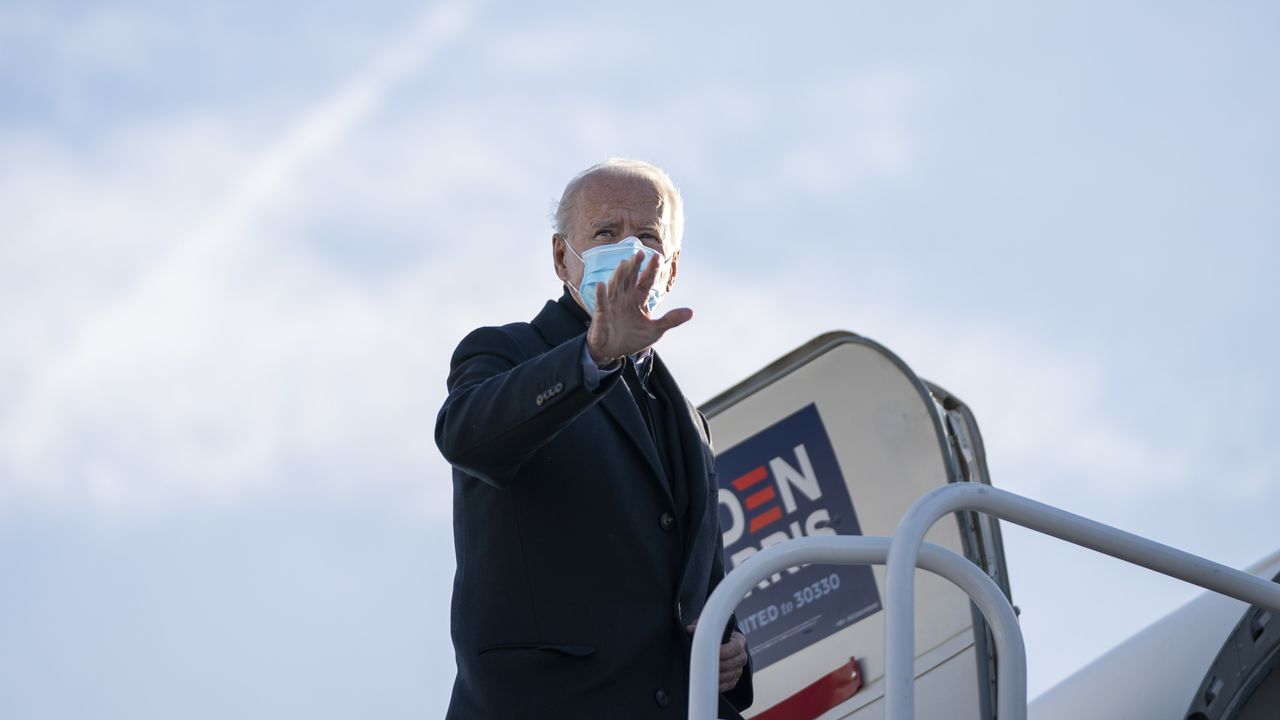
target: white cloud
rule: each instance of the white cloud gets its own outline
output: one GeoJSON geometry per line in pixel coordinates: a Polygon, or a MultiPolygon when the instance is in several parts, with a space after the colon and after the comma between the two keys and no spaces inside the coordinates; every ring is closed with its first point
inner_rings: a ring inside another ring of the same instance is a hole
{"type": "Polygon", "coordinates": [[[8,52],[0,51],[15,58],[38,50],[42,61],[39,71],[53,71],[62,78],[71,73],[108,70],[140,69],[147,57],[146,46],[160,34],[154,22],[147,17],[118,7],[87,7],[78,12],[45,4],[16,2],[0,8],[0,48],[6,48],[8,52]],[[49,38],[58,38],[58,42],[50,43],[49,38]]]}
{"type": "MultiPolygon", "coordinates": [[[[374,475],[398,478],[443,470],[428,436],[443,389],[444,365],[454,342],[475,325],[528,318],[556,287],[547,267],[547,204],[567,175],[602,156],[627,152],[683,164],[676,176],[688,190],[782,207],[800,197],[865,197],[865,189],[909,181],[925,164],[914,118],[929,108],[929,75],[896,66],[812,78],[795,86],[682,88],[644,114],[577,93],[544,115],[512,112],[523,96],[456,99],[443,109],[431,97],[399,97],[394,113],[376,113],[379,102],[458,26],[457,16],[429,17],[265,153],[250,153],[252,143],[209,120],[122,137],[154,139],[162,149],[196,148],[169,165],[142,151],[135,170],[113,161],[98,174],[64,161],[52,150],[28,164],[59,176],[43,186],[62,188],[68,205],[97,202],[87,219],[62,226],[47,209],[26,212],[26,225],[80,253],[90,226],[102,226],[136,248],[119,281],[69,304],[62,328],[84,327],[74,342],[64,332],[8,363],[25,382],[0,387],[10,402],[0,419],[0,461],[12,470],[9,490],[75,499],[89,487],[122,508],[186,495],[230,499],[271,487],[299,466],[322,465],[333,476],[358,477],[357,466],[376,456],[374,475]],[[158,242],[148,223],[169,228],[199,207],[192,197],[226,197],[182,243],[158,242]],[[777,136],[782,147],[759,151],[737,173],[724,174],[719,156],[762,136],[777,136]],[[813,108],[802,117],[769,115],[770,108],[813,108]],[[112,195],[115,176],[129,180],[112,195]]],[[[692,246],[672,305],[688,301],[700,316],[666,344],[689,394],[702,400],[821,331],[846,326],[888,344],[923,374],[954,391],[975,409],[986,435],[997,482],[1049,499],[1065,474],[1077,489],[1125,504],[1168,484],[1184,487],[1193,467],[1207,462],[1182,445],[1154,437],[1110,412],[1117,388],[1102,350],[1073,348],[992,318],[954,319],[911,296],[902,269],[873,263],[858,272],[872,283],[851,286],[837,268],[842,254],[797,255],[774,267],[719,276],[708,254],[692,246]],[[751,348],[700,366],[747,334],[758,339],[751,348]]],[[[15,173],[0,198],[11,207],[48,202],[49,192],[24,193],[15,173]]],[[[499,64],[536,51],[534,41],[513,50],[497,40],[482,45],[499,64]]],[[[0,317],[15,339],[32,327],[7,314],[0,317]]],[[[530,70],[556,74],[566,50],[530,70]]],[[[13,255],[38,252],[24,242],[13,255]]]]}
{"type": "MultiPolygon", "coordinates": [[[[702,276],[681,275],[686,282],[700,284],[672,302],[710,310],[671,338],[689,392],[704,400],[769,362],[824,331],[847,328],[882,343],[905,360],[920,376],[938,383],[964,400],[977,413],[997,483],[1040,498],[1090,497],[1124,504],[1154,492],[1188,488],[1198,462],[1182,446],[1157,440],[1141,427],[1127,425],[1113,413],[1121,390],[1106,372],[1108,359],[1100,350],[1066,346],[1024,328],[1010,327],[991,318],[957,318],[919,307],[918,300],[884,282],[851,287],[838,281],[839,269],[814,268],[812,274],[775,270],[765,278],[746,279],[703,272],[702,276]],[[1055,484],[1065,476],[1071,479],[1069,494],[1055,484]]],[[[895,271],[863,266],[860,276],[894,276],[895,271]]]]}
{"type": "MultiPolygon", "coordinates": [[[[165,504],[171,491],[220,498],[277,474],[296,446],[313,451],[306,441],[333,441],[331,414],[378,411],[417,388],[386,387],[384,375],[366,375],[362,394],[348,394],[335,406],[307,407],[312,386],[287,383],[301,367],[328,366],[323,379],[336,382],[377,361],[364,355],[366,347],[392,351],[394,358],[415,358],[413,336],[396,343],[386,323],[397,318],[376,301],[332,291],[337,281],[270,247],[257,216],[317,157],[333,147],[374,110],[395,84],[414,72],[464,25],[465,16],[453,6],[430,9],[359,76],[312,112],[281,141],[249,162],[228,196],[200,226],[171,243],[153,241],[123,269],[135,278],[88,294],[95,303],[77,302],[62,320],[71,328],[33,354],[10,361],[22,371],[22,384],[4,388],[11,400],[0,420],[0,463],[7,481],[0,492],[85,501],[113,509],[165,504]],[[300,401],[289,414],[280,408],[286,400],[300,401]],[[283,287],[299,294],[281,298],[283,287]],[[330,334],[335,323],[346,333],[330,334]]],[[[41,242],[50,236],[77,251],[93,238],[93,223],[100,222],[133,248],[137,237],[156,236],[156,221],[165,215],[151,207],[171,187],[162,176],[150,176],[120,203],[89,185],[110,185],[110,178],[77,179],[73,163],[65,176],[47,177],[61,158],[52,153],[26,159],[44,181],[13,173],[3,202],[26,205],[11,253],[21,258],[40,254],[41,242]],[[82,195],[101,202],[99,214],[86,223],[82,214],[69,223],[47,203],[60,190],[68,208],[83,213],[82,195]]],[[[180,131],[168,133],[176,147],[206,147],[180,131]]],[[[3,328],[18,340],[30,326],[22,321],[5,321],[3,328]]],[[[375,464],[350,470],[376,475],[387,470],[375,464]]],[[[57,276],[46,262],[42,281],[57,276]]],[[[188,194],[178,210],[192,210],[188,194]]],[[[326,444],[330,459],[343,454],[326,444]]],[[[377,455],[389,462],[397,453],[377,455]]]]}
{"type": "Polygon", "coordinates": [[[796,186],[812,194],[853,199],[865,194],[876,183],[901,184],[917,173],[919,137],[913,131],[913,118],[923,111],[925,77],[901,67],[887,66],[856,74],[820,77],[801,86],[787,105],[798,109],[794,121],[800,131],[782,151],[777,182],[796,186]]]}

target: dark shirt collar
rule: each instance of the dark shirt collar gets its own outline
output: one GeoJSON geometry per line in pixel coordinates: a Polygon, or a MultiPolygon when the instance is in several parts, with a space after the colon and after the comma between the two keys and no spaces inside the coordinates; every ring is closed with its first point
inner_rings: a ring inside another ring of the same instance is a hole
{"type": "Polygon", "coordinates": [[[591,318],[585,310],[577,301],[566,285],[558,302],[564,308],[577,320],[585,327],[589,326],[591,318]]]}

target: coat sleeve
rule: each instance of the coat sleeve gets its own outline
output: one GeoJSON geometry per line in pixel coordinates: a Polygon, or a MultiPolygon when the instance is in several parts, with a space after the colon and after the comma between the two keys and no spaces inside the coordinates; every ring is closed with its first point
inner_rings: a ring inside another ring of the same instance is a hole
{"type": "Polygon", "coordinates": [[[436,419],[435,440],[442,454],[454,467],[500,488],[513,478],[525,460],[603,396],[617,380],[618,372],[604,377],[592,391],[584,385],[582,362],[585,340],[584,334],[530,358],[524,354],[508,328],[486,327],[472,332],[458,345],[451,360],[447,397],[436,419]]]}

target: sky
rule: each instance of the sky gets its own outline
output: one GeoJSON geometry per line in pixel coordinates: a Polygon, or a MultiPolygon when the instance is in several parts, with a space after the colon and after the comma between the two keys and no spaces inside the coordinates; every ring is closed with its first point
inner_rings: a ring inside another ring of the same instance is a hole
{"type": "MultiPolygon", "coordinates": [[[[1280,196],[1280,8],[1266,2],[822,3],[531,3],[0,1],[0,578],[0,715],[8,718],[439,717],[446,706],[453,670],[447,623],[452,562],[449,470],[431,439],[452,348],[472,327],[530,319],[560,289],[549,262],[552,204],[572,174],[608,156],[636,156],[664,167],[682,189],[688,214],[679,283],[666,303],[693,307],[696,317],[658,345],[686,393],[701,403],[821,332],[846,328],[882,343],[976,412],[995,485],[1241,568],[1280,547],[1273,509],[1280,500],[1274,371],[1280,196]]],[[[1026,636],[1032,697],[1196,593],[1182,584],[1006,525],[1012,590],[1026,636]]]]}

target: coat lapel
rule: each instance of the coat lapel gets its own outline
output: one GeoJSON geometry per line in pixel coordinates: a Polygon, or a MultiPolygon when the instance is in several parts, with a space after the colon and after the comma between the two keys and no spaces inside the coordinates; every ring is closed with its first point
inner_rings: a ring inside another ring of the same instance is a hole
{"type": "Polygon", "coordinates": [[[606,394],[601,402],[605,409],[621,427],[650,465],[668,502],[673,503],[670,493],[668,479],[654,442],[648,431],[635,400],[624,382],[619,381],[606,394]]]}
{"type": "Polygon", "coordinates": [[[682,458],[689,496],[689,523],[687,553],[679,591],[687,606],[693,608],[692,598],[686,597],[686,589],[695,576],[706,577],[710,569],[709,565],[691,562],[696,559],[711,558],[714,551],[718,526],[718,500],[711,495],[715,488],[709,486],[708,480],[712,470],[709,443],[696,410],[687,400],[655,352],[654,357],[653,380],[663,383],[669,398],[685,405],[674,413],[681,438],[682,458]]]}
{"type": "MultiPolygon", "coordinates": [[[[673,505],[665,470],[639,410],[626,385],[619,379],[605,394],[600,403],[648,463],[666,500],[673,505]]],[[[549,301],[531,324],[535,327],[549,346],[554,347],[585,333],[586,325],[573,310],[582,311],[574,304],[571,309],[564,304],[575,302],[565,293],[558,302],[549,301]]]]}

